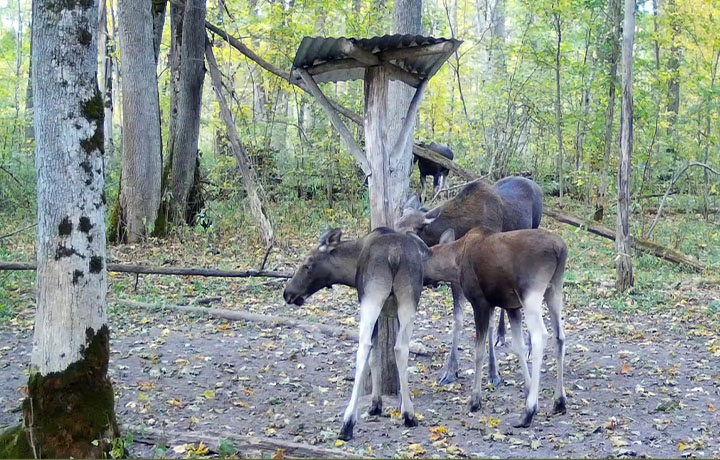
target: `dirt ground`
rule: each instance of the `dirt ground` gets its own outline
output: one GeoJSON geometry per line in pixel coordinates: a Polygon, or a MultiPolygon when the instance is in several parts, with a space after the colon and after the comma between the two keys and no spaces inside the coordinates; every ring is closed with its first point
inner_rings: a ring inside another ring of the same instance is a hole
{"type": "MultiPolygon", "coordinates": [[[[550,416],[555,378],[554,345],[549,341],[543,366],[539,412],[529,430],[511,427],[522,411],[522,381],[515,358],[506,346],[499,351],[499,365],[505,383],[497,389],[486,387],[481,412],[470,415],[467,410],[472,380],[472,317],[468,306],[461,362],[462,375],[458,383],[445,388],[436,384],[446,352],[451,328],[450,294],[446,288],[424,292],[413,338],[424,344],[429,355],[411,355],[410,384],[420,425],[408,430],[396,414],[397,399],[385,397],[383,417],[363,417],[355,428],[355,439],[346,443],[336,441],[342,415],[352,388],[355,342],[285,327],[268,328],[256,323],[230,322],[205,316],[111,307],[109,317],[113,332],[110,372],[117,396],[116,412],[121,423],[175,431],[220,431],[270,437],[340,449],[369,457],[494,457],[498,458],[605,457],[720,457],[720,344],[716,330],[706,328],[702,306],[717,296],[717,287],[694,294],[664,314],[653,312],[623,314],[606,307],[566,304],[567,342],[566,379],[568,414],[550,416]]],[[[222,297],[209,299],[211,306],[286,316],[356,329],[357,307],[354,291],[343,287],[318,292],[302,307],[284,305],[281,296],[282,282],[272,281],[256,285],[252,294],[233,286],[222,297]],[[252,301],[258,292],[268,297],[261,305],[252,301]]],[[[0,427],[17,423],[30,357],[33,308],[28,308],[0,326],[0,427]]],[[[162,455],[181,458],[194,454],[190,447],[171,441],[162,455]]],[[[150,446],[135,444],[129,452],[134,456],[152,456],[161,453],[150,446]]],[[[369,402],[363,399],[360,409],[365,412],[369,402]]]]}

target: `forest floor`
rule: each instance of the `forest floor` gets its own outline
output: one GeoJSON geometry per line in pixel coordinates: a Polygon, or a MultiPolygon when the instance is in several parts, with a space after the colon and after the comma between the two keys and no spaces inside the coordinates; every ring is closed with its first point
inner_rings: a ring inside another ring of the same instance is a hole
{"type": "MultiPolygon", "coordinates": [[[[549,341],[543,364],[539,413],[528,430],[511,427],[522,411],[522,382],[515,357],[506,346],[499,350],[499,366],[504,382],[499,388],[485,387],[482,410],[470,415],[467,410],[472,380],[472,314],[467,306],[461,356],[461,378],[451,386],[436,385],[450,340],[452,300],[447,287],[424,291],[413,336],[429,353],[410,357],[410,386],[420,425],[405,429],[397,413],[397,399],[385,397],[383,416],[361,418],[349,443],[336,440],[352,385],[355,341],[288,327],[269,327],[255,322],[230,321],[157,309],[131,309],[117,305],[112,299],[129,299],[156,304],[195,305],[289,317],[356,330],[358,311],[355,291],[342,286],[318,292],[301,307],[284,305],[282,298],[283,280],[250,279],[240,280],[111,274],[109,320],[112,330],[110,374],[117,396],[116,412],[121,423],[176,432],[221,432],[268,437],[338,449],[364,456],[389,457],[720,457],[720,302],[718,274],[697,275],[648,256],[637,257],[636,286],[627,296],[618,296],[613,289],[612,243],[547,219],[542,225],[564,236],[569,248],[565,308],[567,343],[565,378],[568,400],[567,415],[550,416],[555,378],[554,343],[549,341]]],[[[32,273],[0,273],[0,332],[0,428],[19,422],[18,405],[24,394],[31,346],[34,309],[32,273]]],[[[264,252],[243,244],[249,233],[209,235],[189,232],[168,241],[110,248],[112,262],[255,269],[264,252]]],[[[320,228],[313,224],[301,228],[298,235],[281,239],[266,268],[290,272],[313,244],[320,228]]],[[[205,453],[200,446],[169,438],[162,446],[132,444],[131,456],[200,457],[205,453]]],[[[695,256],[717,267],[717,224],[680,233],[697,240],[695,256]]],[[[32,260],[32,237],[0,248],[1,259],[32,260]]],[[[342,228],[364,228],[356,222],[339,218],[342,228]]],[[[369,407],[366,398],[360,404],[361,413],[369,407]]],[[[687,225],[680,216],[674,226],[687,225]]],[[[224,454],[234,452],[229,442],[224,454]]]]}

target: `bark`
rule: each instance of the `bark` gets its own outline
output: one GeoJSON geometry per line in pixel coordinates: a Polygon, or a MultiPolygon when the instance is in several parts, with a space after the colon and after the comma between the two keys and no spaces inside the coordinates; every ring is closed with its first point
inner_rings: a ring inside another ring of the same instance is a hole
{"type": "Polygon", "coordinates": [[[370,166],[370,175],[368,179],[368,185],[370,192],[370,219],[372,228],[383,227],[393,228],[396,215],[394,211],[390,188],[390,160],[388,152],[386,135],[388,92],[388,81],[384,66],[366,68],[365,75],[365,149],[368,162],[370,166]]]}
{"type": "Polygon", "coordinates": [[[562,205],[564,190],[563,157],[562,120],[561,93],[561,79],[560,75],[561,69],[561,47],[562,37],[560,13],[556,11],[553,15],[557,41],[555,60],[555,71],[556,93],[555,107],[556,117],[556,133],[558,145],[557,164],[557,170],[559,189],[559,203],[561,207],[562,205]]]}
{"type": "MultiPolygon", "coordinates": [[[[389,184],[390,209],[396,217],[400,214],[409,189],[410,173],[412,165],[412,134],[410,140],[402,151],[392,151],[388,152],[392,167],[390,171],[389,184]]],[[[388,86],[387,99],[387,146],[394,146],[402,128],[409,104],[413,97],[414,89],[399,81],[391,81],[388,86]]],[[[393,33],[418,35],[422,33],[421,17],[422,13],[422,0],[395,0],[393,8],[393,33]]],[[[416,119],[411,120],[414,124],[416,119]]]]}
{"type": "Polygon", "coordinates": [[[35,118],[38,219],[37,248],[37,303],[28,396],[23,403],[25,435],[34,455],[52,458],[102,457],[107,439],[117,435],[114,411],[114,395],[107,373],[109,353],[109,335],[105,310],[107,290],[103,146],[103,106],[97,83],[97,41],[98,7],[94,2],[56,2],[48,0],[36,0],[32,83],[35,106],[35,118]],[[92,440],[101,440],[94,447],[92,440]]]}
{"type": "Polygon", "coordinates": [[[155,60],[153,55],[152,14],[143,0],[118,0],[119,41],[124,75],[121,82],[123,122],[123,161],[118,210],[119,222],[118,241],[137,242],[148,234],[155,221],[160,203],[161,181],[161,138],[158,91],[155,60]]]}
{"type": "Polygon", "coordinates": [[[618,180],[617,226],[615,243],[616,249],[616,289],[621,292],[627,291],[634,283],[631,251],[632,247],[629,225],[629,208],[632,174],[633,128],[633,52],[635,30],[635,0],[624,0],[623,44],[622,49],[622,100],[620,146],[620,156],[618,180]]]}
{"type": "Polygon", "coordinates": [[[113,138],[113,69],[112,52],[114,45],[109,36],[107,26],[107,8],[105,0],[100,0],[99,5],[98,51],[100,60],[99,69],[98,80],[104,108],[104,132],[105,138],[104,142],[105,156],[112,157],[114,149],[113,138]]]}
{"type": "Polygon", "coordinates": [[[31,77],[32,73],[33,49],[33,34],[32,32],[35,15],[36,4],[32,2],[31,9],[30,34],[30,50],[28,76],[29,75],[27,87],[26,91],[25,108],[26,125],[25,128],[25,141],[34,139],[33,110],[33,102],[32,79],[31,77]]]}
{"type": "Polygon", "coordinates": [[[153,45],[154,54],[156,66],[159,60],[160,48],[162,41],[163,32],[166,14],[167,0],[152,0],[153,45]]]}
{"type": "Polygon", "coordinates": [[[589,114],[591,90],[595,75],[595,68],[593,56],[590,50],[592,33],[592,25],[588,30],[587,35],[586,46],[583,64],[589,67],[590,73],[587,80],[583,79],[584,86],[581,91],[581,104],[582,110],[581,115],[578,119],[576,125],[575,150],[576,151],[575,162],[575,171],[580,173],[582,161],[584,154],[584,148],[585,136],[587,132],[587,123],[589,114]]]}
{"type": "MultiPolygon", "coordinates": [[[[708,101],[707,108],[708,112],[706,116],[705,142],[704,159],[704,164],[708,164],[711,139],[711,117],[712,119],[711,101],[708,101]]],[[[710,186],[707,168],[703,173],[704,184],[703,193],[703,211],[704,217],[707,222],[709,215],[709,204],[710,186]]],[[[710,94],[714,94],[715,82],[717,77],[718,67],[720,60],[720,47],[715,55],[714,64],[711,73],[710,94]]]]}
{"type": "Polygon", "coordinates": [[[680,99],[680,83],[679,78],[681,55],[681,46],[679,43],[680,30],[679,13],[677,10],[676,0],[667,0],[665,15],[669,18],[670,36],[670,53],[667,65],[667,69],[669,76],[667,90],[667,103],[666,110],[668,114],[667,136],[668,146],[666,150],[673,158],[673,165],[678,159],[677,119],[679,111],[680,99]]]}
{"type": "Polygon", "coordinates": [[[274,240],[274,232],[270,221],[264,208],[261,198],[262,189],[257,181],[255,171],[251,169],[248,154],[242,143],[238,134],[227,102],[222,92],[222,79],[210,44],[206,36],[205,41],[206,45],[205,54],[210,72],[212,83],[221,112],[221,116],[226,124],[229,140],[239,168],[242,174],[243,184],[247,195],[251,213],[257,225],[259,235],[262,242],[266,247],[270,247],[274,240]]]}
{"type": "Polygon", "coordinates": [[[609,66],[608,81],[609,79],[609,90],[607,106],[605,116],[605,124],[604,153],[601,176],[601,181],[597,203],[597,210],[596,215],[602,216],[603,211],[607,206],[608,181],[610,156],[612,143],[617,79],[617,72],[619,52],[620,21],[621,17],[621,0],[608,0],[608,16],[611,30],[610,35],[610,52],[607,57],[609,66]]]}
{"type": "Polygon", "coordinates": [[[173,143],[171,181],[172,186],[171,215],[175,223],[185,222],[190,194],[196,169],[202,97],[202,89],[204,78],[205,31],[204,29],[206,10],[205,0],[189,0],[186,4],[183,14],[177,109],[177,117],[174,133],[175,139],[173,143]]]}

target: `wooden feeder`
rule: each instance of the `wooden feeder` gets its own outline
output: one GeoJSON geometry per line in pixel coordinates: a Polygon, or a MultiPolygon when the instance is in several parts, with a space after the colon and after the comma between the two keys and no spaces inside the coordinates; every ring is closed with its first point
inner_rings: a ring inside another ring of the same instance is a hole
{"type": "MultiPolygon", "coordinates": [[[[292,79],[299,84],[301,80],[320,104],[343,139],[359,166],[369,179],[371,220],[372,229],[382,226],[394,227],[395,215],[388,187],[391,172],[403,158],[399,153],[405,151],[421,101],[430,78],[435,75],[442,65],[460,45],[462,41],[411,35],[387,35],[368,39],[344,38],[304,37],[298,49],[293,64],[292,79]],[[364,119],[365,153],[342,120],[338,111],[318,87],[318,83],[343,81],[363,79],[365,98],[364,119]],[[388,144],[386,125],[388,80],[399,80],[414,88],[415,92],[407,110],[399,136],[388,144]]],[[[373,338],[373,350],[379,352],[382,365],[382,391],[386,394],[395,394],[398,390],[397,372],[393,348],[397,332],[397,309],[393,298],[384,307],[378,322],[377,333],[373,338]],[[376,343],[386,344],[380,351],[376,343]]]]}

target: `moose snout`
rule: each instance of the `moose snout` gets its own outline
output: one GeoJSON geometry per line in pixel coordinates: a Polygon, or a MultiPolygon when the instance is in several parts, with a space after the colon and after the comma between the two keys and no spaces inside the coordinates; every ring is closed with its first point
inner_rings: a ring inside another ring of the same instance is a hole
{"type": "Polygon", "coordinates": [[[304,304],[304,298],[298,294],[293,292],[287,288],[283,292],[283,296],[286,303],[290,304],[294,304],[300,306],[304,304]]]}

